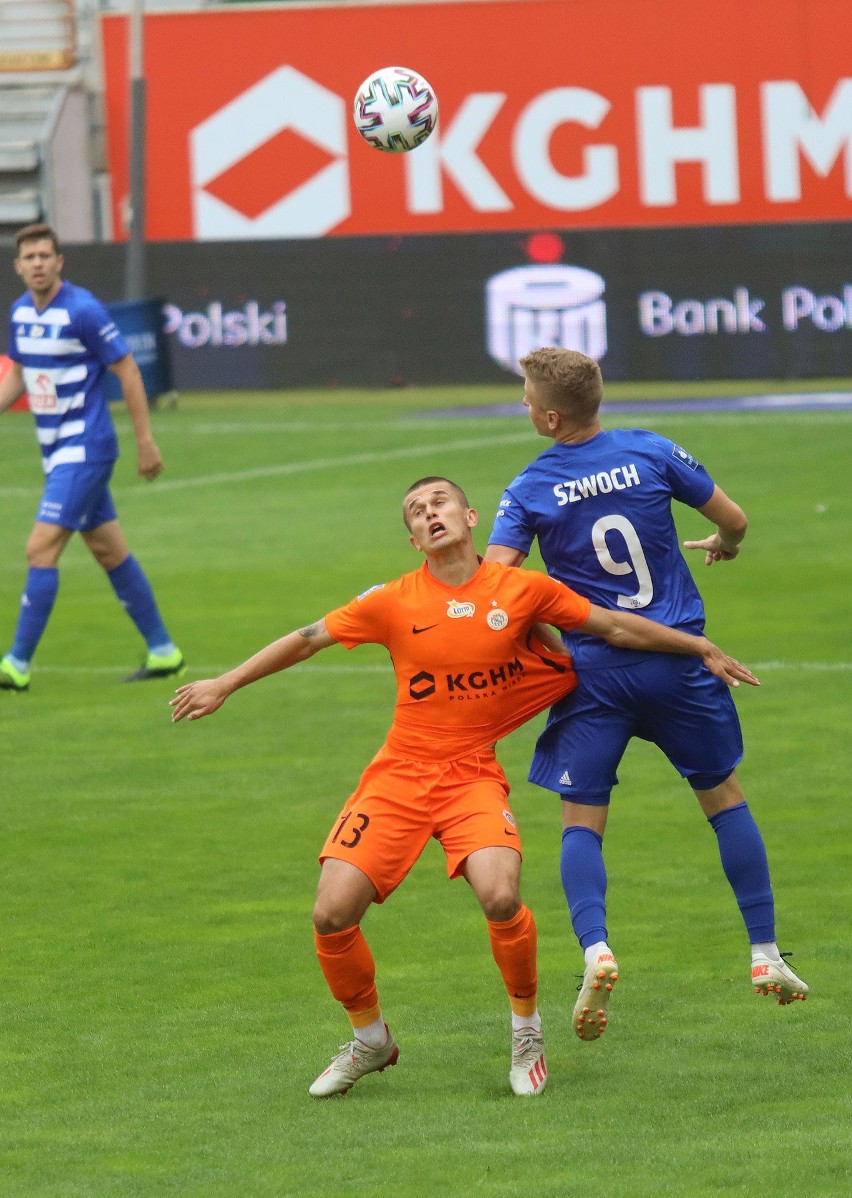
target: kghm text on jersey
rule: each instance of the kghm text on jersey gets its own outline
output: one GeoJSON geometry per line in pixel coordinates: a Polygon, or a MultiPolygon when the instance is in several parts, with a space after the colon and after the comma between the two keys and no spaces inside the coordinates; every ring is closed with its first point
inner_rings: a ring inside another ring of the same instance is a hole
{"type": "Polygon", "coordinates": [[[554,486],[553,492],[557,500],[557,506],[562,506],[601,494],[606,494],[627,489],[640,483],[640,477],[634,463],[578,479],[567,480],[554,486]]]}

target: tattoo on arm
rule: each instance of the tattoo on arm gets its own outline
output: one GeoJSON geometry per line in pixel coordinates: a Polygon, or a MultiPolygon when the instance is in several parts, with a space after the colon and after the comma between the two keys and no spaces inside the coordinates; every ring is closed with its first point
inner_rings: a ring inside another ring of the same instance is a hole
{"type": "Polygon", "coordinates": [[[317,636],[319,632],[318,624],[316,623],[298,630],[300,636],[307,640],[317,636]]]}

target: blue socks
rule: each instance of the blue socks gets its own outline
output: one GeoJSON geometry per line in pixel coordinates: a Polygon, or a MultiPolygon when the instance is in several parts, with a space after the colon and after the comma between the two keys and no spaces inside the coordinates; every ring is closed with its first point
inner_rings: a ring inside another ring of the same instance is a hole
{"type": "Polygon", "coordinates": [[[563,888],[568,902],[573,929],[583,949],[607,939],[606,918],[606,900],[607,876],[602,853],[602,838],[590,829],[578,826],[571,826],[563,830],[560,867],[563,888]]]}
{"type": "Polygon", "coordinates": [[[709,817],[709,822],[716,833],[723,870],[732,888],[747,929],[750,943],[775,942],[774,900],[770,880],[768,861],[762,836],[746,803],[742,802],[709,817]]]}
{"type": "Polygon", "coordinates": [[[131,553],[120,565],[106,572],[119,600],[145,640],[149,651],[162,653],[172,651],[174,647],[159,612],[152,588],[142,568],[131,553]]]}
{"type": "MultiPolygon", "coordinates": [[[[59,570],[55,567],[32,567],[28,571],[13,644],[7,655],[16,669],[26,672],[50,617],[59,590],[59,570]]],[[[160,615],[150,583],[138,562],[131,553],[118,567],[106,572],[119,600],[144,638],[149,651],[166,654],[174,651],[174,646],[160,615]]]]}
{"type": "MultiPolygon", "coordinates": [[[[708,818],[717,836],[722,867],[732,889],[746,926],[750,944],[775,942],[774,902],[765,847],[760,831],[745,801],[708,818]]],[[[560,867],[562,882],[569,908],[574,931],[583,949],[607,939],[606,918],[606,900],[607,878],[602,851],[602,838],[590,829],[573,826],[563,830],[560,867]]]]}
{"type": "Polygon", "coordinates": [[[25,672],[42,636],[53,608],[59,586],[59,572],[57,568],[39,567],[29,567],[21,603],[14,641],[9,654],[17,668],[25,672]]]}

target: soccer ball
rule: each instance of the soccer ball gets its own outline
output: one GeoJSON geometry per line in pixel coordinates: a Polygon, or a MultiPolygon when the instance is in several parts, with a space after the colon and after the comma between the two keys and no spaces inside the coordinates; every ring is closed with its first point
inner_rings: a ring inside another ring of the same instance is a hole
{"type": "Polygon", "coordinates": [[[438,104],[435,92],[422,76],[409,69],[395,66],[381,69],[370,75],[357,90],[354,102],[354,121],[359,133],[371,146],[386,152],[408,152],[426,140],[435,128],[438,115],[438,104]]]}

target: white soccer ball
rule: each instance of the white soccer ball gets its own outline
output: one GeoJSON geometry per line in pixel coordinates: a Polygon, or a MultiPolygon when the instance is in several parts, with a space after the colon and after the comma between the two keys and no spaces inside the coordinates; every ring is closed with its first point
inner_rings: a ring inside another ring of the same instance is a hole
{"type": "Polygon", "coordinates": [[[407,152],[415,148],[429,137],[436,125],[438,114],[438,102],[434,91],[427,81],[416,72],[403,67],[394,66],[381,69],[370,75],[357,90],[354,102],[354,121],[359,133],[372,146],[385,152],[407,152]]]}

